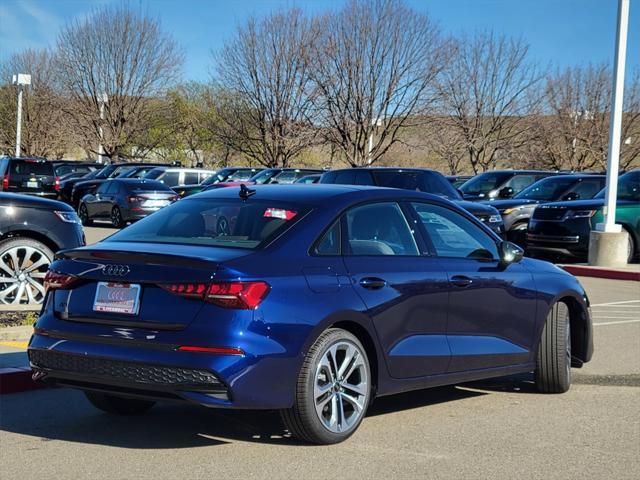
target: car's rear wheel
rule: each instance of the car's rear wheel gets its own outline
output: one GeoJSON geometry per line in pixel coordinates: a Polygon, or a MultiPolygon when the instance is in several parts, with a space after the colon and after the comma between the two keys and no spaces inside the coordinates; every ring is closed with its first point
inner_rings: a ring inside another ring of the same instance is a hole
{"type": "Polygon", "coordinates": [[[354,433],[364,417],[371,396],[371,378],[369,362],[364,348],[361,343],[353,334],[341,329],[328,329],[320,335],[305,357],[297,383],[295,400],[293,407],[281,412],[284,423],[293,436],[309,442],[319,444],[331,444],[341,442],[354,433]]]}
{"type": "Polygon", "coordinates": [[[111,222],[113,227],[116,228],[120,228],[122,227],[124,223],[123,221],[121,212],[118,206],[114,206],[112,209],[111,214],[111,222]]]}
{"type": "Polygon", "coordinates": [[[85,394],[90,403],[95,407],[107,413],[125,415],[132,415],[144,413],[154,406],[156,402],[145,400],[119,397],[112,395],[95,392],[86,391],[85,394]]]}
{"type": "Polygon", "coordinates": [[[627,263],[631,263],[634,259],[636,255],[636,250],[634,240],[632,234],[627,229],[628,237],[627,258],[627,263]]]}
{"type": "Polygon", "coordinates": [[[37,304],[42,303],[45,294],[44,287],[44,278],[54,255],[52,251],[47,246],[40,242],[29,238],[15,237],[0,242],[0,304],[37,304]]]}
{"type": "Polygon", "coordinates": [[[571,381],[571,340],[569,311],[567,305],[562,302],[556,302],[549,312],[543,329],[538,349],[535,374],[535,383],[539,391],[546,393],[563,393],[570,389],[571,381]]]}
{"type": "Polygon", "coordinates": [[[83,225],[88,226],[92,225],[93,221],[90,219],[86,205],[84,203],[82,204],[81,204],[78,210],[78,214],[80,218],[83,225]]]}

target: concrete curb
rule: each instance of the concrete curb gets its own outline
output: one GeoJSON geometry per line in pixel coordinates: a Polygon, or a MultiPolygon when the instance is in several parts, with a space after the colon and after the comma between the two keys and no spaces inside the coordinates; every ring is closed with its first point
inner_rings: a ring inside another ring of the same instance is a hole
{"type": "Polygon", "coordinates": [[[570,273],[577,276],[582,276],[600,278],[619,280],[634,281],[640,282],[640,271],[620,270],[600,267],[596,267],[580,265],[560,265],[561,268],[570,273]]]}
{"type": "Polygon", "coordinates": [[[26,326],[20,326],[8,327],[0,328],[0,341],[28,341],[33,333],[33,326],[30,325],[26,326]]]}
{"type": "Polygon", "coordinates": [[[32,380],[32,372],[30,367],[26,366],[27,367],[12,367],[0,369],[0,395],[15,393],[32,390],[43,388],[45,386],[32,380]]]}

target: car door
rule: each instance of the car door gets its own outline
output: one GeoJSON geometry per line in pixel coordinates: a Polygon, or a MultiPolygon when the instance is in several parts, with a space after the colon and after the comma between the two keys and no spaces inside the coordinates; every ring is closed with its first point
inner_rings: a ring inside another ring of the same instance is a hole
{"type": "Polygon", "coordinates": [[[99,216],[101,211],[101,206],[102,198],[105,193],[112,182],[110,181],[106,181],[98,185],[94,194],[89,193],[84,203],[87,209],[89,216],[93,218],[99,216]]]}
{"type": "Polygon", "coordinates": [[[97,216],[99,216],[102,218],[108,218],[110,215],[112,206],[115,202],[118,191],[120,187],[120,182],[115,180],[106,182],[107,186],[104,192],[100,196],[98,204],[98,212],[97,216]]]}
{"type": "Polygon", "coordinates": [[[396,202],[381,202],[354,206],[342,215],[344,261],[354,287],[366,306],[366,312],[372,320],[385,356],[390,375],[396,378],[418,377],[443,373],[447,370],[450,354],[446,338],[446,331],[448,292],[448,278],[438,259],[422,255],[425,249],[419,237],[415,235],[415,223],[408,220],[400,205],[396,202]]]}
{"type": "Polygon", "coordinates": [[[536,314],[536,291],[531,273],[520,263],[504,265],[499,261],[498,242],[480,226],[453,209],[438,205],[420,202],[412,202],[412,206],[421,222],[422,230],[430,247],[447,271],[449,296],[447,330],[447,339],[452,353],[448,371],[452,373],[474,369],[500,367],[529,362],[536,345],[533,339],[536,314]]]}

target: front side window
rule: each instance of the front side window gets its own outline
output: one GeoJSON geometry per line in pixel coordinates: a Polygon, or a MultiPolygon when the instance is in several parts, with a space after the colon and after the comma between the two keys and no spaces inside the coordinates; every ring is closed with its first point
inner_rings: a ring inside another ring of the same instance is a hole
{"type": "Polygon", "coordinates": [[[390,256],[406,256],[419,255],[418,248],[412,231],[403,213],[398,204],[389,202],[364,205],[352,208],[345,215],[347,227],[347,238],[348,254],[355,255],[390,256]]]}
{"type": "Polygon", "coordinates": [[[604,187],[605,179],[592,178],[594,179],[586,179],[581,181],[577,183],[571,188],[570,192],[578,194],[578,199],[591,199],[604,187]]]}
{"type": "Polygon", "coordinates": [[[466,258],[486,260],[494,260],[499,258],[497,246],[493,239],[479,227],[455,211],[436,205],[424,203],[411,203],[425,229],[436,255],[440,257],[466,258]]]}
{"type": "Polygon", "coordinates": [[[523,190],[513,198],[521,199],[540,200],[552,201],[560,198],[563,193],[576,181],[571,178],[565,177],[548,177],[538,181],[523,190]]]}
{"type": "Polygon", "coordinates": [[[501,185],[513,174],[506,172],[486,172],[472,178],[463,184],[459,189],[466,195],[474,195],[487,194],[501,185]]]}

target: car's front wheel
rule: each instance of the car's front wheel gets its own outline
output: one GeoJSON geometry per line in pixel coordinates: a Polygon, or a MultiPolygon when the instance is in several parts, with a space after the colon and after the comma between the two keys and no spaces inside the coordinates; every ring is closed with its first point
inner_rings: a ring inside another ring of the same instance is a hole
{"type": "Polygon", "coordinates": [[[542,333],[538,349],[535,374],[535,383],[538,390],[545,393],[563,393],[569,390],[571,383],[571,339],[569,309],[564,302],[558,302],[553,305],[548,314],[542,333]]]}
{"type": "Polygon", "coordinates": [[[86,391],[85,394],[90,403],[97,408],[105,412],[112,414],[129,415],[140,414],[145,412],[154,406],[155,402],[151,401],[121,397],[95,392],[86,391]]]}
{"type": "Polygon", "coordinates": [[[364,348],[359,340],[348,331],[332,328],[322,333],[306,355],[297,383],[295,399],[293,407],[281,412],[284,423],[293,436],[309,442],[319,444],[331,444],[340,442],[348,438],[357,429],[363,418],[370,402],[371,388],[371,376],[369,362],[364,348]]]}

